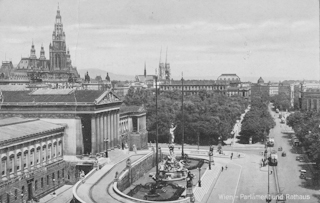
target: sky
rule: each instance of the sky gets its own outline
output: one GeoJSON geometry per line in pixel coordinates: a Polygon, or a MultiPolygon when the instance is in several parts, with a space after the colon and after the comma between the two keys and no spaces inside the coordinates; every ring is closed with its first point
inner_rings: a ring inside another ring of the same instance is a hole
{"type": "Polygon", "coordinates": [[[66,43],[70,51],[73,66],[79,69],[86,69],[97,68],[117,74],[132,75],[143,74],[145,62],[147,69],[147,74],[154,74],[160,60],[165,63],[167,50],[167,61],[171,67],[171,74],[174,79],[180,79],[183,71],[183,77],[213,79],[224,73],[235,73],[240,77],[249,77],[258,78],[283,76],[288,79],[315,79],[320,80],[319,55],[319,0],[313,0],[175,0],[96,0],[92,1],[86,0],[0,0],[0,60],[12,60],[13,64],[18,64],[22,57],[29,57],[32,40],[35,46],[37,56],[39,57],[41,44],[45,49],[46,57],[49,58],[49,51],[58,3],[66,36],[66,43]]]}

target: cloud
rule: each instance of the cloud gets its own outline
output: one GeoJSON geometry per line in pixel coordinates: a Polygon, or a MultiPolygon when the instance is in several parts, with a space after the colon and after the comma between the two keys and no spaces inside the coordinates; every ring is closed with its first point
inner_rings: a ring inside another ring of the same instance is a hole
{"type": "Polygon", "coordinates": [[[9,25],[11,26],[5,25],[0,25],[0,30],[5,30],[11,32],[22,32],[20,33],[29,32],[46,32],[50,30],[53,30],[53,26],[32,26],[16,25],[9,25]]]}

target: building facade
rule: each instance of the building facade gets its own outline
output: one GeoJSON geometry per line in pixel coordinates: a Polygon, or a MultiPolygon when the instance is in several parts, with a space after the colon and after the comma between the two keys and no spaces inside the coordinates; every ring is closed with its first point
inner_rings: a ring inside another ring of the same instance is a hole
{"type": "Polygon", "coordinates": [[[278,95],[279,93],[279,85],[278,83],[274,83],[268,82],[270,83],[265,83],[261,76],[256,83],[252,83],[251,86],[251,97],[261,97],[261,95],[269,96],[278,95]]]}
{"type": "MultiPolygon", "coordinates": [[[[183,86],[184,90],[184,94],[188,95],[197,94],[202,90],[205,90],[209,92],[222,94],[228,96],[238,95],[245,98],[249,98],[251,93],[250,86],[242,85],[240,81],[236,81],[232,82],[223,80],[216,80],[218,81],[210,80],[207,81],[203,80],[198,80],[188,81],[189,80],[185,81],[183,86]]],[[[159,85],[160,91],[164,92],[165,91],[170,91],[177,90],[182,91],[182,82],[180,81],[171,81],[171,84],[161,84],[159,85]]]]}
{"type": "Polygon", "coordinates": [[[0,148],[1,160],[0,169],[1,173],[0,190],[0,202],[24,202],[37,199],[55,190],[64,184],[65,180],[65,163],[63,160],[63,141],[65,126],[51,123],[36,119],[25,119],[14,117],[0,119],[0,148]]]}
{"type": "Polygon", "coordinates": [[[112,149],[121,145],[119,132],[118,128],[119,124],[119,118],[120,106],[122,102],[112,91],[84,90],[62,89],[40,89],[33,91],[2,91],[2,101],[0,111],[0,117],[14,117],[14,116],[30,118],[41,118],[42,120],[54,123],[63,123],[69,126],[65,129],[64,144],[64,151],[66,155],[75,155],[104,153],[107,147],[106,140],[108,140],[108,149],[112,149]]]}
{"type": "Polygon", "coordinates": [[[0,69],[0,81],[3,73],[4,78],[10,81],[14,81],[18,80],[27,81],[31,80],[47,82],[67,82],[70,77],[75,80],[79,80],[79,75],[76,68],[72,66],[69,50],[67,48],[65,38],[66,36],[63,30],[62,17],[61,18],[59,7],[57,11],[54,27],[54,30],[52,34],[52,42],[49,46],[49,59],[46,59],[44,47],[41,44],[39,59],[36,55],[36,48],[32,41],[29,57],[22,57],[17,67],[8,72],[4,63],[0,69]]]}
{"type": "Polygon", "coordinates": [[[133,150],[133,145],[135,145],[136,146],[138,150],[143,149],[147,149],[148,137],[148,133],[146,129],[146,110],[141,106],[121,106],[120,111],[120,116],[119,131],[121,136],[122,142],[123,143],[127,143],[129,148],[129,150],[133,150]]]}
{"type": "Polygon", "coordinates": [[[295,85],[293,84],[289,84],[279,83],[279,94],[285,94],[287,96],[290,101],[290,106],[292,107],[294,106],[295,92],[295,85]]]}

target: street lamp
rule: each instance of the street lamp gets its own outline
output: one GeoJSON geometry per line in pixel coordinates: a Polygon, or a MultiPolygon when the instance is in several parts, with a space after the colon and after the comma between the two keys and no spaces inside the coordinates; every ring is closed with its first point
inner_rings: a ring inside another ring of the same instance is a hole
{"type": "Polygon", "coordinates": [[[200,176],[201,168],[199,166],[198,171],[199,169],[199,175],[198,186],[201,187],[201,177],[200,176]]]}
{"type": "Polygon", "coordinates": [[[199,138],[200,135],[199,134],[201,133],[197,132],[198,144],[198,149],[199,151],[200,140],[200,136],[199,138]]]}
{"type": "Polygon", "coordinates": [[[184,87],[183,83],[184,79],[183,78],[183,74],[182,76],[182,80],[181,78],[182,84],[182,107],[181,105],[182,111],[182,149],[181,154],[183,158],[184,156],[184,87]]]}
{"type": "Polygon", "coordinates": [[[53,183],[53,189],[54,187],[53,195],[56,195],[55,190],[55,179],[52,179],[53,183]]]}
{"type": "Polygon", "coordinates": [[[106,148],[105,157],[108,158],[108,145],[109,139],[105,139],[104,141],[106,144],[106,148]]]}

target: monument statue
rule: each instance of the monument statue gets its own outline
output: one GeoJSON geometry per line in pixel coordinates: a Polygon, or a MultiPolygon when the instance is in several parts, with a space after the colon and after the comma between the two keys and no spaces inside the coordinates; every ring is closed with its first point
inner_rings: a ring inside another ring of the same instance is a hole
{"type": "Polygon", "coordinates": [[[170,131],[171,139],[171,144],[174,143],[174,137],[175,139],[174,132],[175,128],[176,130],[176,127],[173,122],[171,125],[170,131]]]}

